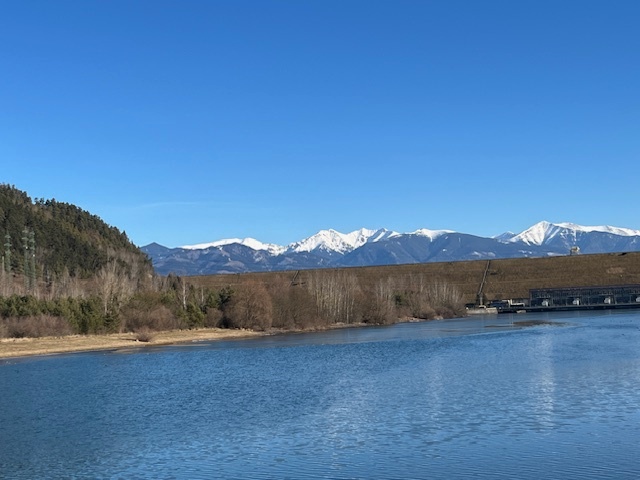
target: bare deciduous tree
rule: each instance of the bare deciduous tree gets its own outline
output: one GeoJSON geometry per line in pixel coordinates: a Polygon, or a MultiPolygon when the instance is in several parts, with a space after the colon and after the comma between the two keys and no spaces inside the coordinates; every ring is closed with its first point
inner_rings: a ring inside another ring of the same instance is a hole
{"type": "Polygon", "coordinates": [[[428,319],[445,316],[454,316],[463,313],[462,296],[458,288],[436,279],[431,279],[422,274],[415,274],[407,277],[403,287],[403,295],[406,299],[411,315],[417,318],[428,319]]]}
{"type": "Polygon", "coordinates": [[[286,330],[297,329],[307,329],[316,326],[317,322],[317,314],[314,300],[308,290],[300,285],[292,285],[290,281],[286,278],[269,285],[268,290],[272,298],[273,308],[273,322],[272,327],[286,330]]]}
{"type": "Polygon", "coordinates": [[[136,280],[132,278],[120,267],[116,261],[111,261],[104,266],[98,273],[96,277],[96,284],[98,292],[102,301],[105,316],[111,313],[119,311],[124,303],[136,292],[136,280]]]}
{"type": "Polygon", "coordinates": [[[367,296],[370,300],[365,311],[365,318],[368,323],[386,324],[394,323],[398,317],[395,305],[395,292],[396,288],[395,283],[392,278],[385,278],[377,281],[373,287],[373,291],[367,292],[367,296]]]}
{"type": "Polygon", "coordinates": [[[238,328],[249,328],[257,330],[265,330],[271,328],[273,320],[273,307],[271,299],[264,285],[257,282],[249,282],[238,287],[225,313],[231,327],[238,328]]]}
{"type": "Polygon", "coordinates": [[[308,276],[307,287],[314,299],[316,304],[318,317],[325,320],[328,323],[353,323],[357,321],[356,308],[357,300],[360,290],[357,278],[355,276],[344,271],[322,271],[318,270],[313,272],[308,276]]]}

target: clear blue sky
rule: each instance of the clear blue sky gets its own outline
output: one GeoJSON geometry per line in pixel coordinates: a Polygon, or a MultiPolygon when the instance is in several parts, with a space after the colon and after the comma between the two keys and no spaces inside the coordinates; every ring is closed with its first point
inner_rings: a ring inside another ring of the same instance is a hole
{"type": "Polygon", "coordinates": [[[170,247],[248,235],[264,242],[287,244],[329,227],[346,232],[362,227],[412,231],[419,228],[448,229],[485,236],[524,229],[541,220],[640,228],[640,53],[640,1],[454,0],[334,0],[0,1],[0,179],[36,197],[75,203],[121,229],[139,246],[155,241],[170,247]]]}

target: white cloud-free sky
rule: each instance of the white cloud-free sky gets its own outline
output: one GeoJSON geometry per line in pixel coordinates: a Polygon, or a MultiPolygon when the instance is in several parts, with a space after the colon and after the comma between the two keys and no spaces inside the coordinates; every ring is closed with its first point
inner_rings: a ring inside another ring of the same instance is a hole
{"type": "Polygon", "coordinates": [[[508,230],[520,231],[541,220],[640,229],[638,175],[640,147],[640,28],[640,1],[542,0],[502,1],[358,0],[191,0],[159,1],[38,0],[26,2],[0,1],[0,179],[36,197],[75,203],[121,229],[139,246],[155,241],[170,247],[232,237],[255,237],[264,242],[286,244],[331,227],[346,233],[361,227],[413,231],[419,228],[446,229],[487,236],[508,230]]]}

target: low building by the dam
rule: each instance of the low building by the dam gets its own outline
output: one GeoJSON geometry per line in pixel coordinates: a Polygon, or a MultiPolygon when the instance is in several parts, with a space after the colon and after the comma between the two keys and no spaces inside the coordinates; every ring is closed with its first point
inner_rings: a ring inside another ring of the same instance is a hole
{"type": "Polygon", "coordinates": [[[527,311],[571,310],[578,309],[636,308],[640,308],[640,284],[628,285],[555,288],[531,289],[527,311]]]}
{"type": "Polygon", "coordinates": [[[606,309],[629,308],[640,308],[640,284],[628,285],[550,288],[541,288],[531,289],[529,298],[502,300],[496,300],[490,303],[490,307],[500,313],[571,310],[606,309]]]}

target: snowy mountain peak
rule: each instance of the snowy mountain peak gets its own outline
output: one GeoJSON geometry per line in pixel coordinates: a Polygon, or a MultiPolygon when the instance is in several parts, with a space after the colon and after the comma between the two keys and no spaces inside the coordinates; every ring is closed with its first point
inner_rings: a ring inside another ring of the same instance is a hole
{"type": "Polygon", "coordinates": [[[514,243],[519,241],[530,245],[536,245],[540,246],[548,242],[552,239],[558,236],[575,238],[578,233],[585,233],[598,232],[621,236],[640,236],[640,230],[634,230],[625,228],[606,226],[583,226],[576,224],[567,222],[561,223],[553,223],[546,221],[541,221],[517,235],[512,236],[503,240],[514,243]]]}
{"type": "Polygon", "coordinates": [[[288,251],[299,252],[310,252],[319,248],[330,251],[343,252],[348,249],[348,244],[343,234],[332,229],[327,230],[322,230],[317,233],[298,242],[293,243],[288,246],[288,251]]]}
{"type": "Polygon", "coordinates": [[[499,241],[504,242],[508,242],[517,235],[514,232],[508,231],[501,234],[493,236],[492,238],[499,241]]]}
{"type": "Polygon", "coordinates": [[[515,243],[519,241],[531,245],[542,245],[546,239],[554,235],[552,231],[554,225],[546,221],[541,221],[509,239],[509,242],[515,243]]]}
{"type": "Polygon", "coordinates": [[[346,234],[344,234],[332,229],[327,230],[323,230],[299,242],[292,243],[288,247],[288,251],[299,252],[310,252],[319,249],[331,252],[346,253],[355,249],[371,241],[379,241],[396,234],[385,229],[377,230],[372,230],[363,228],[346,234]]]}

